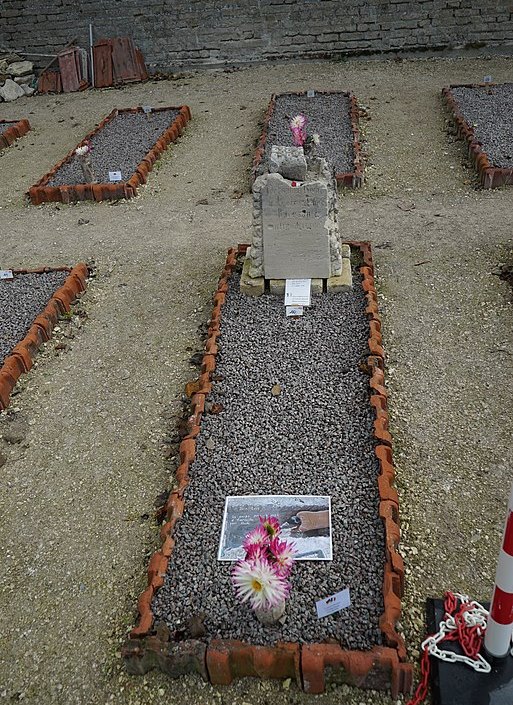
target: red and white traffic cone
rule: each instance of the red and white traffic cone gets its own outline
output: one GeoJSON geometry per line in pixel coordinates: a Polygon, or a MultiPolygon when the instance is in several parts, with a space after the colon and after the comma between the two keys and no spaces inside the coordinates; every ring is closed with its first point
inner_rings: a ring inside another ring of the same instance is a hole
{"type": "Polygon", "coordinates": [[[496,658],[504,658],[508,653],[511,647],[511,641],[513,630],[513,485],[509,495],[508,511],[502,545],[499,554],[495,582],[495,586],[490,607],[490,612],[485,633],[484,646],[487,653],[496,658]]]}

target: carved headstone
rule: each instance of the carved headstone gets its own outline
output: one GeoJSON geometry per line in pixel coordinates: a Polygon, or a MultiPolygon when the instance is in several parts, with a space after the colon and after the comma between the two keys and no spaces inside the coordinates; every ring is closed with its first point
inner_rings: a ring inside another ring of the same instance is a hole
{"type": "MultiPolygon", "coordinates": [[[[340,275],[342,268],[342,259],[337,217],[337,196],[335,180],[325,161],[317,158],[311,161],[303,181],[296,181],[285,178],[281,173],[270,173],[256,178],[253,187],[253,238],[250,252],[248,273],[250,277],[264,277],[268,279],[305,278],[327,278],[340,275]]],[[[284,173],[290,173],[286,165],[284,173]]]]}

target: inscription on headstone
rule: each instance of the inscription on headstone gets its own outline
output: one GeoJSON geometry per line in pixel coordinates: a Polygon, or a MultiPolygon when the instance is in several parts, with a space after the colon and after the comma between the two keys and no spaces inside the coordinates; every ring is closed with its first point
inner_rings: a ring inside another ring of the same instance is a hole
{"type": "Polygon", "coordinates": [[[326,229],[325,224],[328,213],[328,198],[326,186],[316,181],[295,186],[278,174],[270,174],[261,191],[261,206],[265,277],[276,279],[307,278],[326,278],[330,276],[330,253],[329,234],[326,229]]]}

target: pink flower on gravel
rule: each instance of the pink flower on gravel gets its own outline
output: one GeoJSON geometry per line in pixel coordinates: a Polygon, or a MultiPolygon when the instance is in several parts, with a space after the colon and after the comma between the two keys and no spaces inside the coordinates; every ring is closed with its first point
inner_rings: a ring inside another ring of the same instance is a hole
{"type": "Polygon", "coordinates": [[[299,114],[297,115],[291,119],[290,124],[290,128],[293,129],[297,128],[302,129],[306,126],[307,122],[307,118],[303,114],[299,114]]]}
{"type": "Polygon", "coordinates": [[[280,575],[287,576],[291,573],[297,551],[293,543],[286,541],[280,541],[277,536],[270,541],[269,549],[271,561],[273,561],[277,571],[280,575]]]}
{"type": "Polygon", "coordinates": [[[306,133],[306,129],[307,119],[304,115],[300,114],[292,118],[289,123],[292,134],[293,144],[300,147],[304,145],[307,137],[306,133]]]}
{"type": "Polygon", "coordinates": [[[243,542],[243,547],[246,552],[249,552],[252,548],[257,546],[262,548],[268,545],[269,541],[269,536],[267,532],[263,526],[259,525],[254,529],[247,534],[243,542]]]}
{"type": "Polygon", "coordinates": [[[271,516],[267,516],[261,517],[260,515],[259,519],[261,527],[265,530],[267,534],[271,539],[279,535],[281,529],[279,521],[277,517],[271,516]]]}
{"type": "Polygon", "coordinates": [[[237,562],[232,571],[232,582],[235,588],[237,598],[242,602],[249,602],[252,609],[272,609],[284,601],[289,594],[290,586],[284,577],[278,574],[272,566],[265,560],[258,559],[253,561],[244,560],[237,562]]]}

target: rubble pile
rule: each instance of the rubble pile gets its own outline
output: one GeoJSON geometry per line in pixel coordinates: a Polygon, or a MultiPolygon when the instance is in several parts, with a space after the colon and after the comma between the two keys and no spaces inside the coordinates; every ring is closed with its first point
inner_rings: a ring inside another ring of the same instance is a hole
{"type": "Polygon", "coordinates": [[[26,95],[31,95],[35,92],[37,81],[34,72],[34,64],[30,61],[24,60],[16,54],[0,54],[0,102],[4,101],[10,102],[26,95]]]}

